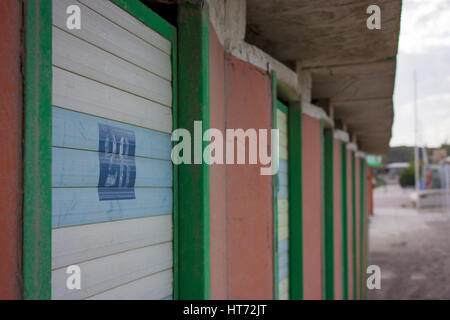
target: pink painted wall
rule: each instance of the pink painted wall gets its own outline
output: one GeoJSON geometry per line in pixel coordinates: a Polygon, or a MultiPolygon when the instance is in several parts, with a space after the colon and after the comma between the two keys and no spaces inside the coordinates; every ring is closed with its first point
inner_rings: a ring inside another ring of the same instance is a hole
{"type": "Polygon", "coordinates": [[[334,297],[337,301],[342,299],[342,227],[341,193],[342,191],[341,184],[341,158],[340,141],[335,139],[334,142],[334,166],[333,171],[334,177],[334,194],[333,198],[334,202],[334,297]]]}
{"type": "Polygon", "coordinates": [[[304,299],[322,299],[322,200],[321,196],[322,192],[321,185],[321,128],[320,121],[304,114],[302,124],[302,132],[303,136],[302,143],[303,191],[303,271],[304,299]]]}
{"type": "Polygon", "coordinates": [[[353,208],[352,201],[352,164],[351,166],[352,160],[352,152],[349,150],[347,150],[347,209],[348,229],[347,227],[348,233],[348,288],[349,300],[353,299],[353,226],[352,219],[353,215],[352,212],[353,208]]]}
{"type": "Polygon", "coordinates": [[[22,295],[22,277],[21,272],[22,256],[22,213],[22,111],[22,83],[20,59],[22,50],[21,38],[22,14],[21,0],[3,0],[1,4],[0,17],[0,71],[0,131],[1,143],[3,147],[0,153],[0,299],[20,299],[22,295]]]}
{"type": "MultiPolygon", "coordinates": [[[[259,165],[224,165],[211,165],[210,178],[211,203],[210,212],[211,244],[211,298],[216,299],[273,299],[273,241],[272,176],[261,176],[259,165]]],[[[267,72],[234,57],[224,54],[223,46],[219,42],[213,28],[210,26],[210,113],[211,127],[223,130],[241,128],[245,130],[250,128],[271,130],[272,125],[272,105],[271,78],[267,72]]]]}
{"type": "MultiPolygon", "coordinates": [[[[273,299],[273,235],[272,176],[266,176],[260,175],[260,165],[227,165],[226,171],[227,179],[228,252],[229,266],[228,274],[229,282],[229,299],[273,299]]],[[[272,124],[272,106],[271,79],[266,72],[234,57],[226,56],[225,70],[226,96],[226,128],[241,128],[245,130],[250,128],[271,130],[272,124]]]]}
{"type": "MultiPolygon", "coordinates": [[[[227,276],[228,269],[227,246],[227,231],[226,192],[226,169],[225,165],[213,164],[210,168],[210,247],[211,281],[211,299],[228,299],[228,293],[227,276]]],[[[210,126],[225,132],[225,62],[224,49],[220,43],[213,28],[210,26],[210,126]]]]}

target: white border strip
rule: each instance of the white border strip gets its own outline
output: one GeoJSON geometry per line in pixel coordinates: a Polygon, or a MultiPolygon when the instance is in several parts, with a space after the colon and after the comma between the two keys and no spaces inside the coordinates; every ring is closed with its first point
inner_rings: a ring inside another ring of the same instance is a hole
{"type": "Polygon", "coordinates": [[[327,126],[328,127],[334,127],[334,122],[326,113],[323,109],[312,104],[304,104],[306,105],[302,105],[302,112],[307,115],[314,118],[319,119],[324,119],[327,126]]]}
{"type": "Polygon", "coordinates": [[[343,130],[335,129],[334,132],[334,138],[336,139],[344,142],[347,143],[349,142],[349,134],[343,130]]]}
{"type": "Polygon", "coordinates": [[[357,151],[357,147],[356,143],[352,142],[347,144],[347,149],[353,151],[357,152],[355,151],[357,151]]]}
{"type": "Polygon", "coordinates": [[[356,157],[360,158],[364,158],[364,159],[366,158],[366,154],[365,153],[361,151],[357,151],[355,155],[356,157]]]}

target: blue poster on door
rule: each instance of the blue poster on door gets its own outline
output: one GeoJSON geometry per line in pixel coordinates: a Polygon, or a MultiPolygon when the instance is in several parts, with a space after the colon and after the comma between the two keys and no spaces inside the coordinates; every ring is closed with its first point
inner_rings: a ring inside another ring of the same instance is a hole
{"type": "Polygon", "coordinates": [[[136,146],[135,141],[135,135],[133,131],[107,125],[103,124],[99,124],[99,155],[100,169],[98,187],[99,200],[118,200],[135,199],[135,191],[134,189],[136,177],[135,150],[136,146]]]}

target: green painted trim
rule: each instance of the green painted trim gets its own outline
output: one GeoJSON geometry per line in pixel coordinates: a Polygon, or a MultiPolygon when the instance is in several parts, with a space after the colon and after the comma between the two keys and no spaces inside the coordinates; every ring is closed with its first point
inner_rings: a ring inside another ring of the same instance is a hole
{"type": "Polygon", "coordinates": [[[330,300],[334,300],[334,177],[333,173],[334,163],[334,131],[328,128],[323,130],[324,138],[324,188],[325,218],[325,299],[330,300]]]}
{"type": "MultiPolygon", "coordinates": [[[[173,168],[173,239],[173,287],[173,299],[179,299],[179,227],[178,223],[179,219],[178,194],[179,187],[178,166],[174,165],[173,168]]],[[[173,131],[178,128],[178,89],[177,54],[178,46],[176,36],[172,41],[172,92],[173,96],[172,111],[173,131]]],[[[174,141],[172,145],[176,145],[174,141]]]]}
{"type": "Polygon", "coordinates": [[[174,41],[176,40],[177,29],[169,23],[138,0],[110,0],[117,5],[148,26],[169,40],[174,41]]]}
{"type": "MultiPolygon", "coordinates": [[[[278,255],[278,191],[279,187],[278,182],[278,173],[272,176],[273,194],[273,247],[273,266],[274,295],[274,299],[277,300],[279,299],[279,278],[278,255]]],[[[272,126],[274,129],[278,129],[277,120],[277,106],[282,103],[277,102],[277,76],[276,71],[272,71],[272,126]]]]}
{"type": "MultiPolygon", "coordinates": [[[[146,25],[153,30],[159,33],[170,41],[172,45],[171,51],[172,75],[172,93],[173,97],[172,110],[172,116],[173,130],[177,129],[178,119],[178,104],[177,93],[178,89],[177,56],[177,32],[176,28],[138,0],[110,0],[115,4],[146,25]]],[[[178,289],[179,285],[178,276],[179,263],[178,246],[178,229],[178,189],[178,167],[174,165],[173,168],[173,229],[173,288],[174,286],[173,298],[178,300],[179,294],[178,289]]],[[[176,145],[175,141],[172,145],[176,145]]]]}
{"type": "Polygon", "coordinates": [[[326,299],[326,236],[326,217],[325,180],[325,141],[324,137],[325,125],[325,121],[322,117],[320,120],[320,137],[321,141],[320,146],[320,153],[321,161],[320,159],[321,173],[320,179],[321,183],[321,230],[321,240],[322,238],[321,248],[322,268],[321,273],[322,277],[322,299],[326,299]]]}
{"type": "Polygon", "coordinates": [[[302,111],[300,102],[296,102],[289,105],[288,120],[288,161],[289,169],[288,173],[289,195],[289,288],[290,300],[299,300],[303,299],[303,237],[302,204],[302,111]]]}
{"type": "Polygon", "coordinates": [[[286,114],[288,114],[288,107],[280,101],[278,100],[276,100],[276,105],[278,109],[279,109],[286,114]]]}
{"type": "Polygon", "coordinates": [[[359,245],[360,255],[360,298],[361,300],[364,296],[363,291],[364,293],[364,280],[363,282],[365,272],[364,271],[364,253],[365,222],[365,189],[364,187],[366,179],[365,172],[366,172],[365,167],[365,163],[364,159],[360,159],[360,241],[359,245]]]}
{"type": "Polygon", "coordinates": [[[343,296],[343,300],[348,300],[349,296],[348,283],[348,244],[348,225],[347,208],[348,210],[347,201],[347,159],[346,144],[340,141],[341,156],[340,154],[341,164],[341,199],[342,231],[342,244],[343,242],[342,251],[342,280],[343,296]]]}
{"type": "MultiPolygon", "coordinates": [[[[179,181],[178,196],[178,226],[179,230],[178,247],[178,299],[210,299],[210,177],[209,166],[204,161],[203,164],[182,164],[178,166],[178,177],[179,181]]],[[[209,10],[206,3],[198,4],[184,2],[178,5],[178,127],[188,129],[193,137],[194,131],[194,121],[203,121],[203,131],[209,129],[210,124],[209,101],[209,10]]],[[[209,143],[204,140],[202,152],[209,143]]]]}
{"type": "Polygon", "coordinates": [[[51,175],[52,115],[51,111],[52,91],[52,1],[28,0],[25,4],[25,54],[25,131],[24,154],[24,194],[23,225],[23,271],[24,299],[51,299],[51,175]]]}
{"type": "Polygon", "coordinates": [[[357,249],[357,242],[356,237],[357,233],[356,220],[356,182],[355,159],[355,153],[353,150],[351,153],[351,176],[352,182],[351,180],[352,204],[352,247],[353,255],[352,253],[353,277],[353,299],[356,300],[357,298],[357,255],[356,257],[357,249]]]}

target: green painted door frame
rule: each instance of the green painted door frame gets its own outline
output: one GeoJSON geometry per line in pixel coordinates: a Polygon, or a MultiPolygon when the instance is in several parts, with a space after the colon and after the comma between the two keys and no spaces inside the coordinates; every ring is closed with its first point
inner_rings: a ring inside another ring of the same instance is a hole
{"type": "Polygon", "coordinates": [[[324,144],[323,161],[324,173],[323,177],[324,191],[323,196],[324,202],[325,234],[324,232],[325,248],[325,300],[334,300],[334,176],[333,172],[334,164],[334,131],[329,128],[323,128],[323,146],[324,144]]]}
{"type": "MultiPolygon", "coordinates": [[[[281,110],[287,114],[288,122],[288,187],[289,233],[289,255],[289,300],[299,300],[303,299],[303,244],[302,237],[303,233],[302,212],[302,111],[300,102],[292,102],[287,106],[277,100],[277,83],[276,72],[272,70],[273,128],[277,130],[277,109],[281,110]]],[[[278,284],[278,214],[278,175],[273,175],[273,194],[274,254],[274,299],[279,299],[278,284]]]]}
{"type": "Polygon", "coordinates": [[[341,204],[342,226],[342,278],[343,300],[348,300],[349,296],[348,285],[348,245],[348,234],[347,197],[347,156],[346,143],[340,141],[340,145],[341,185],[341,204]]]}
{"type": "Polygon", "coordinates": [[[351,192],[352,192],[351,196],[352,202],[352,249],[353,281],[353,299],[356,300],[357,298],[357,254],[356,256],[357,250],[357,241],[356,234],[357,236],[356,213],[356,183],[355,152],[351,150],[351,180],[352,178],[351,185],[351,192]]]}
{"type": "MultiPolygon", "coordinates": [[[[25,4],[25,117],[24,166],[23,259],[24,299],[51,299],[51,231],[52,227],[51,194],[52,161],[51,157],[52,135],[52,1],[28,0],[25,4]]],[[[178,30],[137,0],[110,0],[139,20],[159,33],[172,42],[173,94],[173,128],[184,127],[192,133],[194,120],[203,121],[203,130],[209,129],[209,19],[207,6],[181,2],[178,7],[178,30]]],[[[209,166],[204,163],[200,165],[186,165],[174,166],[174,222],[174,299],[208,299],[210,295],[209,202],[209,166]],[[180,186],[191,186],[195,181],[197,188],[180,188],[180,186]]]]}
{"type": "Polygon", "coordinates": [[[25,117],[24,166],[23,250],[23,275],[24,299],[51,299],[51,237],[52,215],[51,196],[52,154],[51,150],[52,142],[52,7],[52,1],[28,0],[25,4],[25,89],[25,117]]]}
{"type": "Polygon", "coordinates": [[[364,290],[365,281],[363,281],[365,277],[365,262],[364,264],[365,258],[365,236],[366,238],[365,229],[366,224],[365,203],[365,190],[366,172],[365,159],[361,157],[360,161],[360,182],[359,180],[360,188],[360,209],[359,207],[360,213],[360,241],[359,245],[360,259],[359,263],[360,265],[360,294],[359,299],[363,299],[365,297],[364,290]]]}
{"type": "MultiPolygon", "coordinates": [[[[210,169],[208,164],[203,160],[201,164],[181,164],[178,168],[178,214],[179,218],[178,225],[178,299],[210,299],[210,169]]],[[[206,3],[195,4],[188,1],[184,1],[178,5],[178,121],[178,127],[187,129],[194,137],[194,121],[202,121],[202,128],[203,132],[209,129],[210,124],[209,67],[209,9],[206,3]]],[[[209,142],[203,141],[202,154],[209,142]]]]}
{"type": "Polygon", "coordinates": [[[288,162],[289,170],[288,174],[289,192],[289,285],[289,290],[290,300],[299,300],[303,299],[303,233],[302,206],[303,202],[302,189],[302,110],[300,102],[293,102],[289,104],[288,113],[288,162]]]}

